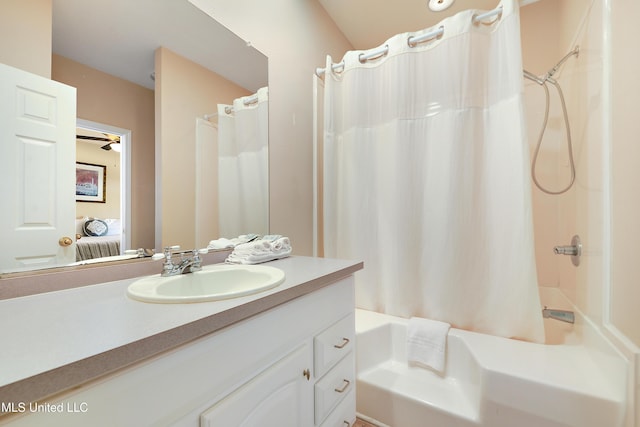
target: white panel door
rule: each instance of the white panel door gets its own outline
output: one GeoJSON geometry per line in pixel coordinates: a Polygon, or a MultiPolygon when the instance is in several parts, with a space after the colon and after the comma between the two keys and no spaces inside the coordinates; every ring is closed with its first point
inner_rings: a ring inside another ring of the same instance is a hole
{"type": "Polygon", "coordinates": [[[3,247],[0,251],[0,271],[16,271],[60,265],[75,261],[75,149],[76,89],[72,87],[0,63],[0,168],[2,175],[0,182],[0,198],[2,205],[0,212],[0,241],[3,247]],[[72,242],[68,247],[59,242],[67,236],[72,242]]]}

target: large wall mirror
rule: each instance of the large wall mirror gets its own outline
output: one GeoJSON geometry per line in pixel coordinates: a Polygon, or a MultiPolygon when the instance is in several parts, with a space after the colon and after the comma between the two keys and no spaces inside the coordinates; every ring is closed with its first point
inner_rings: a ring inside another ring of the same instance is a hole
{"type": "MultiPolygon", "coordinates": [[[[100,183],[107,195],[88,200],[76,196],[76,231],[87,236],[87,222],[93,218],[112,226],[106,240],[119,240],[118,254],[127,249],[160,249],[164,246],[179,245],[188,249],[205,246],[209,240],[246,233],[268,234],[268,58],[186,0],[66,0],[52,2],[52,79],[77,88],[78,137],[76,155],[78,177],[104,173],[107,179],[100,183]]],[[[0,267],[0,273],[24,270],[0,267]]]]}

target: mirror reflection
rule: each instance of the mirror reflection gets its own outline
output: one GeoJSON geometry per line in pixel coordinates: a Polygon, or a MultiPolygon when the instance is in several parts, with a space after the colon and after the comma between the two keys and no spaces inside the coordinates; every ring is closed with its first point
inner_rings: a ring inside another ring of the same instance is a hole
{"type": "Polygon", "coordinates": [[[75,234],[76,242],[75,261],[121,255],[122,247],[121,174],[121,147],[124,143],[118,135],[98,132],[90,129],[76,128],[76,159],[75,163],[76,177],[75,199],[76,205],[75,234]]]}
{"type": "MultiPolygon", "coordinates": [[[[77,162],[104,167],[107,180],[105,200],[76,200],[75,218],[69,218],[70,227],[88,243],[91,236],[85,230],[106,225],[108,235],[119,242],[121,255],[126,249],[155,248],[176,244],[186,248],[206,246],[209,240],[249,232],[268,234],[267,124],[268,119],[267,58],[187,1],[127,1],[68,0],[52,3],[53,29],[51,68],[52,79],[77,88],[77,118],[90,126],[77,128],[77,135],[94,134],[98,139],[110,134],[99,125],[120,131],[122,137],[122,153],[104,149],[106,141],[87,142],[87,138],[79,138],[76,150],[77,162]],[[233,228],[225,224],[225,218],[240,218],[239,211],[258,214],[233,228]],[[247,201],[237,200],[244,187],[253,193],[247,201]],[[220,143],[230,135],[234,145],[220,143]],[[236,155],[235,161],[226,157],[236,155]],[[246,210],[247,203],[254,208],[246,210]]],[[[0,273],[26,269],[0,266],[0,273]]]]}

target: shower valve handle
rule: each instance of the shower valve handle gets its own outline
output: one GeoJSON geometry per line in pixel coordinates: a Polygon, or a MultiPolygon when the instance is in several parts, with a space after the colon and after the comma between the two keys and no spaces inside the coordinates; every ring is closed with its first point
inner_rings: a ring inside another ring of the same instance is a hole
{"type": "Polygon", "coordinates": [[[578,266],[580,262],[580,257],[582,253],[582,245],[578,235],[572,237],[571,245],[559,246],[554,246],[554,253],[562,255],[568,255],[572,257],[572,263],[576,266],[578,266]]]}
{"type": "Polygon", "coordinates": [[[579,254],[579,249],[577,246],[569,245],[567,246],[555,246],[554,248],[554,252],[555,254],[568,255],[575,256],[579,254]]]}

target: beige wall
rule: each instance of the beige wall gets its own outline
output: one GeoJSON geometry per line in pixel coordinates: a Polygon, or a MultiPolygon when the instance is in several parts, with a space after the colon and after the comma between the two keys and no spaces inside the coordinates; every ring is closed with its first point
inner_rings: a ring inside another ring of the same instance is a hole
{"type": "MultiPolygon", "coordinates": [[[[560,195],[548,195],[533,185],[533,196],[537,263],[540,286],[558,286],[586,313],[594,320],[601,321],[604,266],[606,262],[603,258],[605,229],[603,219],[606,196],[603,192],[603,151],[606,145],[604,136],[603,73],[603,15],[600,2],[568,0],[558,1],[543,0],[522,9],[523,56],[526,69],[542,76],[577,45],[581,46],[579,56],[570,58],[555,76],[563,89],[569,116],[573,151],[576,168],[576,181],[570,190],[560,195]],[[555,245],[568,244],[575,233],[580,235],[585,249],[580,268],[575,268],[567,257],[555,255],[552,250],[555,245]]],[[[570,183],[570,167],[566,133],[559,97],[553,86],[549,85],[551,96],[550,114],[536,168],[537,180],[550,190],[560,190],[570,183]]],[[[532,155],[538,142],[540,129],[543,119],[545,98],[542,87],[525,79],[525,98],[529,139],[532,155]]]]}
{"type": "Polygon", "coordinates": [[[154,91],[110,75],[54,54],[52,64],[52,79],[59,81],[77,88],[77,110],[78,118],[131,130],[131,218],[130,231],[132,248],[154,248],[154,242],[154,149],[154,91]]]}
{"type": "Polygon", "coordinates": [[[193,0],[195,4],[267,56],[269,60],[269,88],[270,92],[269,119],[270,179],[270,232],[290,236],[295,255],[311,255],[313,251],[313,172],[312,168],[313,150],[313,117],[312,76],[316,67],[324,65],[327,53],[338,58],[352,48],[317,1],[279,0],[260,2],[253,0],[239,0],[231,2],[220,0],[193,0]]]}
{"type": "MultiPolygon", "coordinates": [[[[560,31],[558,7],[556,2],[541,1],[521,9],[521,32],[523,63],[524,69],[536,75],[542,75],[561,58],[563,49],[558,42],[560,31]]],[[[553,254],[552,247],[562,243],[559,239],[559,200],[557,196],[549,196],[532,186],[532,192],[536,253],[536,261],[539,284],[545,286],[558,286],[559,274],[559,258],[553,254]]],[[[558,184],[558,152],[561,146],[556,142],[562,138],[556,126],[552,129],[547,129],[537,161],[536,176],[543,185],[556,189],[558,184]]],[[[545,102],[544,90],[537,84],[525,79],[525,112],[527,120],[528,137],[532,159],[544,116],[545,102]]],[[[559,118],[557,108],[553,109],[553,117],[559,118]]]]}
{"type": "Polygon", "coordinates": [[[640,158],[640,145],[638,141],[640,126],[637,104],[640,97],[640,59],[633,53],[637,51],[637,42],[640,38],[640,28],[637,21],[640,16],[640,3],[635,0],[618,0],[610,2],[611,12],[611,164],[611,252],[611,280],[605,312],[605,321],[611,322],[612,335],[616,338],[630,358],[635,358],[635,366],[631,364],[629,391],[636,394],[630,398],[635,405],[635,426],[640,426],[640,311],[637,306],[640,301],[640,263],[637,258],[640,229],[638,222],[640,215],[640,169],[638,165],[640,158]],[[633,345],[626,345],[629,339],[633,345]]]}
{"type": "Polygon", "coordinates": [[[0,62],[47,78],[51,77],[52,15],[52,0],[2,0],[0,7],[0,62]]]}
{"type": "Polygon", "coordinates": [[[640,3],[635,0],[618,0],[611,2],[612,12],[611,38],[612,54],[612,205],[612,247],[611,262],[612,266],[611,309],[612,324],[633,341],[636,346],[640,346],[640,264],[637,256],[640,237],[640,144],[638,138],[640,134],[640,116],[638,106],[640,95],[640,59],[636,54],[640,31],[638,20],[640,16],[640,3]]]}
{"type": "Polygon", "coordinates": [[[100,144],[91,143],[80,139],[76,141],[76,161],[86,163],[106,166],[106,203],[82,202],[76,202],[76,217],[91,217],[103,219],[108,218],[112,218],[116,219],[120,218],[120,154],[112,150],[107,151],[102,149],[100,144]]]}
{"type": "MultiPolygon", "coordinates": [[[[157,184],[158,196],[156,214],[157,227],[156,236],[156,248],[179,244],[183,248],[195,248],[195,142],[196,118],[216,112],[218,103],[230,104],[233,99],[251,94],[247,90],[165,48],[159,48],[156,52],[156,164],[158,169],[157,184]]],[[[214,186],[218,184],[213,182],[207,184],[214,186]]]]}
{"type": "Polygon", "coordinates": [[[570,197],[560,198],[560,236],[563,245],[570,241],[572,235],[579,234],[583,243],[583,253],[580,266],[576,268],[564,257],[559,257],[560,287],[589,318],[601,327],[603,323],[603,304],[607,299],[605,288],[609,280],[607,276],[607,260],[605,253],[609,251],[606,241],[610,231],[604,221],[608,204],[609,193],[606,187],[606,158],[604,154],[609,145],[609,136],[605,134],[607,118],[604,67],[603,59],[605,42],[603,22],[604,12],[602,1],[580,2],[564,0],[561,4],[560,12],[565,30],[565,41],[575,39],[565,44],[567,52],[575,45],[580,45],[579,57],[568,61],[559,79],[566,94],[573,141],[576,166],[576,181],[570,197]],[[575,20],[575,16],[584,17],[584,21],[575,20]]]}
{"type": "MultiPolygon", "coordinates": [[[[607,12],[603,1],[543,0],[522,10],[523,53],[525,66],[537,67],[535,74],[542,74],[576,44],[580,46],[580,56],[568,61],[559,76],[567,101],[571,126],[577,173],[576,183],[570,191],[560,196],[546,196],[534,187],[534,208],[536,220],[536,242],[541,285],[559,286],[570,299],[601,328],[618,332],[640,347],[640,311],[636,308],[640,297],[640,265],[635,258],[640,231],[637,221],[640,205],[634,195],[640,194],[640,169],[637,165],[640,152],[634,136],[640,134],[640,125],[636,107],[640,86],[637,76],[640,71],[640,61],[631,54],[640,32],[636,19],[640,14],[640,5],[633,1],[618,1],[611,10],[611,77],[607,76],[607,12]],[[557,244],[567,244],[572,235],[577,233],[582,237],[584,249],[581,266],[574,268],[566,257],[552,255],[551,248],[557,244]],[[558,38],[555,43],[546,38],[548,31],[558,38]],[[611,135],[607,125],[610,119],[611,135]],[[606,94],[610,87],[611,98],[606,94]]],[[[552,111],[544,144],[542,176],[551,187],[559,188],[568,179],[566,149],[559,141],[564,141],[560,108],[555,107],[552,111]]],[[[530,144],[535,144],[539,127],[543,99],[539,85],[527,84],[526,89],[530,144]]]]}

